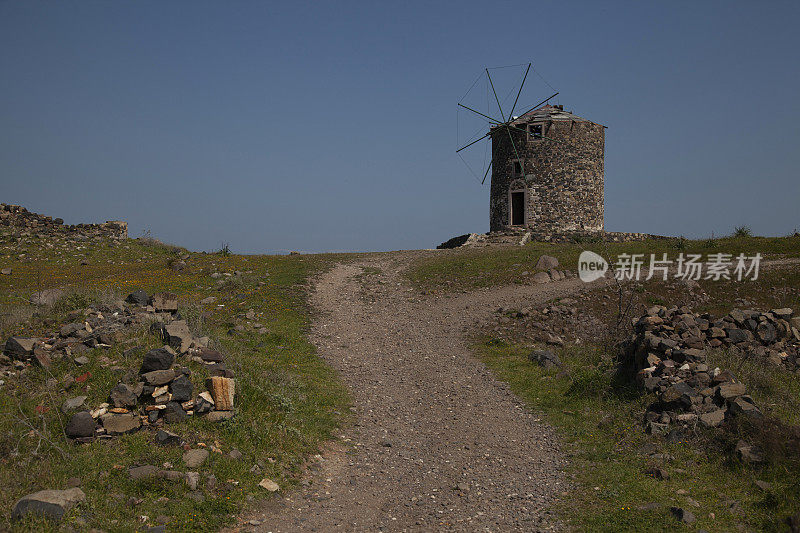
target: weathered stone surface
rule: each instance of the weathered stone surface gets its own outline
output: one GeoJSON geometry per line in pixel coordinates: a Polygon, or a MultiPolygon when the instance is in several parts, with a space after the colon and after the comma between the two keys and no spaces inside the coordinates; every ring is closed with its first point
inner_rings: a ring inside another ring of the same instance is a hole
{"type": "Polygon", "coordinates": [[[145,291],[141,289],[137,289],[131,293],[127,296],[125,301],[131,304],[143,307],[148,305],[149,298],[145,291]]]}
{"type": "Polygon", "coordinates": [[[83,406],[87,396],[78,396],[72,398],[66,399],[62,404],[61,408],[63,413],[68,413],[73,410],[77,409],[83,406]]]}
{"type": "Polygon", "coordinates": [[[65,434],[70,438],[83,438],[93,436],[97,426],[95,421],[88,411],[82,411],[71,416],[65,427],[65,434]]]}
{"type": "Polygon", "coordinates": [[[211,422],[217,422],[229,419],[235,415],[234,411],[220,411],[216,410],[210,412],[205,415],[205,419],[211,422]]]}
{"type": "Polygon", "coordinates": [[[172,400],[178,402],[183,402],[191,399],[193,391],[193,385],[186,375],[182,374],[171,382],[169,386],[169,390],[172,395],[172,400]]]}
{"type": "Polygon", "coordinates": [[[222,377],[212,377],[207,380],[206,385],[214,401],[216,409],[222,411],[232,410],[234,408],[235,382],[233,379],[222,377]]]}
{"type": "Polygon", "coordinates": [[[116,435],[134,432],[138,430],[141,426],[141,421],[137,415],[130,413],[109,413],[102,416],[101,421],[105,430],[112,435],[116,435]]]}
{"type": "Polygon", "coordinates": [[[164,408],[163,413],[163,417],[166,423],[177,423],[183,421],[187,416],[186,412],[178,402],[171,401],[166,404],[165,410],[164,408]]]}
{"type": "Polygon", "coordinates": [[[38,291],[33,294],[30,299],[31,304],[39,306],[51,306],[63,295],[63,291],[59,289],[47,289],[38,291]]]}
{"type": "Polygon", "coordinates": [[[140,372],[145,373],[158,370],[167,370],[172,366],[175,357],[173,353],[165,348],[161,347],[150,351],[145,354],[140,372]]]}
{"type": "Polygon", "coordinates": [[[561,362],[557,355],[551,350],[532,350],[528,357],[530,361],[537,363],[545,368],[550,368],[554,366],[561,366],[561,362]]]}
{"type": "Polygon", "coordinates": [[[216,363],[223,362],[224,358],[223,354],[215,350],[205,347],[198,350],[197,355],[205,362],[216,363]]]}
{"type": "Polygon", "coordinates": [[[550,283],[551,279],[550,275],[546,272],[536,272],[531,278],[532,282],[540,284],[546,283],[550,283]]]}
{"type": "Polygon", "coordinates": [[[132,387],[121,383],[115,386],[111,391],[110,398],[115,407],[119,408],[134,407],[137,402],[137,395],[132,387]]]}
{"type": "Polygon", "coordinates": [[[60,336],[65,338],[70,337],[74,335],[79,331],[84,329],[84,324],[75,322],[66,324],[61,327],[59,332],[60,336]]]}
{"type": "Polygon", "coordinates": [[[152,465],[145,465],[141,466],[133,467],[129,469],[129,475],[131,479],[137,480],[146,479],[152,477],[156,477],[160,473],[160,469],[152,465]]]}
{"type": "Polygon", "coordinates": [[[186,352],[189,348],[193,338],[189,330],[187,323],[183,320],[180,320],[169,323],[163,327],[163,331],[164,341],[181,353],[186,352]]]}
{"type": "Polygon", "coordinates": [[[151,298],[151,304],[155,309],[157,311],[176,312],[178,307],[177,295],[166,292],[155,293],[151,298]]]}
{"type": "Polygon", "coordinates": [[[730,411],[735,414],[757,417],[763,416],[760,410],[743,396],[739,396],[730,403],[730,411]]]}
{"type": "Polygon", "coordinates": [[[777,338],[777,333],[775,327],[771,323],[767,322],[761,322],[756,329],[756,335],[761,341],[765,343],[769,343],[774,342],[777,338]]]}
{"type": "Polygon", "coordinates": [[[264,478],[259,482],[259,486],[265,489],[270,492],[275,492],[281,489],[278,484],[268,478],[264,478]]]}
{"type": "Polygon", "coordinates": [[[725,410],[720,409],[709,412],[701,414],[699,418],[701,423],[706,427],[716,427],[720,425],[724,421],[725,415],[725,410]]]}
{"type": "Polygon", "coordinates": [[[753,446],[742,440],[739,440],[735,449],[738,457],[744,462],[757,464],[765,461],[761,450],[757,447],[753,446]]]}
{"type": "Polygon", "coordinates": [[[167,431],[163,430],[159,430],[156,434],[155,439],[156,443],[160,445],[179,445],[181,441],[180,436],[174,433],[167,431]]]}
{"type": "Polygon", "coordinates": [[[77,504],[84,501],[86,497],[82,490],[78,488],[71,488],[66,490],[44,490],[31,494],[25,496],[16,502],[13,508],[11,516],[12,520],[18,520],[27,515],[39,515],[56,522],[61,520],[65,513],[77,504]]]}
{"type": "Polygon", "coordinates": [[[548,270],[557,268],[559,265],[558,259],[552,256],[546,255],[541,255],[537,261],[534,268],[538,270],[548,270]]]}
{"type": "Polygon", "coordinates": [[[142,374],[142,377],[148,385],[157,386],[165,385],[174,379],[175,379],[175,371],[171,369],[166,370],[155,370],[142,374]]]}
{"type": "Polygon", "coordinates": [[[728,382],[720,385],[719,390],[719,394],[721,398],[725,399],[729,399],[744,395],[746,392],[746,386],[742,383],[738,383],[728,382]]]}
{"type": "Polygon", "coordinates": [[[204,449],[191,449],[184,452],[182,459],[187,468],[197,468],[201,466],[207,459],[209,455],[208,451],[204,449]]]}
{"type": "Polygon", "coordinates": [[[14,358],[25,358],[33,354],[34,347],[39,340],[35,338],[15,337],[10,337],[6,342],[4,349],[4,352],[8,355],[14,358]]]}
{"type": "Polygon", "coordinates": [[[197,395],[195,401],[194,412],[199,415],[207,413],[214,408],[214,402],[209,392],[205,391],[197,395]]]}

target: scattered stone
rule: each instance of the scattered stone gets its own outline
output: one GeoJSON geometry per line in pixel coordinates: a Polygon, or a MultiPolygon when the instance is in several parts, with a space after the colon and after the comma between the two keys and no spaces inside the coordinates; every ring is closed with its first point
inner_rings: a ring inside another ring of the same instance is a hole
{"type": "Polygon", "coordinates": [[[229,457],[234,460],[238,461],[242,459],[243,458],[243,454],[237,449],[232,449],[228,454],[229,457]]]}
{"type": "Polygon", "coordinates": [[[540,270],[548,270],[557,268],[559,265],[558,259],[552,256],[546,255],[540,256],[535,265],[535,269],[540,270]]]}
{"type": "Polygon", "coordinates": [[[71,411],[79,408],[83,406],[85,401],[88,398],[85,396],[77,396],[77,397],[66,399],[62,404],[61,408],[62,412],[67,413],[71,411]]]}
{"type": "Polygon", "coordinates": [[[743,440],[739,440],[735,449],[738,457],[744,462],[754,464],[759,464],[765,461],[760,449],[747,443],[743,440]]]}
{"type": "Polygon", "coordinates": [[[217,299],[213,296],[209,296],[209,297],[202,299],[200,303],[204,305],[207,305],[215,303],[217,299]]]}
{"type": "Polygon", "coordinates": [[[155,439],[156,443],[160,445],[166,446],[171,445],[179,445],[181,441],[180,436],[174,433],[167,431],[163,430],[159,430],[156,434],[155,439]]]}
{"type": "Polygon", "coordinates": [[[25,496],[16,502],[13,508],[11,516],[12,520],[19,520],[28,515],[38,515],[57,522],[61,520],[65,513],[67,512],[78,503],[85,501],[86,497],[82,490],[78,488],[72,488],[65,490],[44,490],[31,494],[25,496]]]}
{"type": "Polygon", "coordinates": [[[195,401],[194,410],[196,414],[202,415],[207,413],[211,411],[214,407],[214,402],[209,392],[205,391],[197,395],[195,401]]]}
{"type": "Polygon", "coordinates": [[[725,411],[721,409],[719,409],[706,413],[701,414],[699,418],[701,423],[706,427],[716,427],[720,425],[724,421],[725,415],[725,411]]]}
{"type": "Polygon", "coordinates": [[[11,275],[12,273],[12,268],[10,267],[6,267],[8,268],[3,268],[0,270],[0,274],[5,275],[11,275]]]}
{"type": "Polygon", "coordinates": [[[259,486],[271,492],[275,492],[280,489],[279,485],[273,481],[267,478],[263,478],[259,483],[259,486]]]}
{"type": "Polygon", "coordinates": [[[178,320],[170,323],[163,327],[163,333],[164,341],[172,347],[182,353],[187,351],[191,345],[193,338],[190,332],[186,321],[182,320],[178,320]]]}
{"type": "Polygon", "coordinates": [[[205,415],[205,419],[211,422],[217,422],[229,419],[234,416],[234,411],[211,411],[205,415]]]}
{"type": "Polygon", "coordinates": [[[129,475],[131,479],[138,480],[150,478],[155,477],[160,474],[160,469],[154,466],[150,465],[142,465],[144,466],[133,467],[129,469],[129,475]]]}
{"type": "Polygon", "coordinates": [[[544,368],[561,367],[561,362],[557,355],[551,350],[540,350],[536,349],[531,351],[528,356],[529,360],[537,363],[544,368]]]}
{"type": "Polygon", "coordinates": [[[536,272],[531,278],[531,282],[540,284],[549,283],[551,280],[550,275],[546,272],[536,272]]]}
{"type": "Polygon", "coordinates": [[[189,468],[197,468],[201,466],[207,459],[209,455],[208,451],[204,449],[192,449],[187,451],[183,455],[183,461],[185,465],[189,468]]]}

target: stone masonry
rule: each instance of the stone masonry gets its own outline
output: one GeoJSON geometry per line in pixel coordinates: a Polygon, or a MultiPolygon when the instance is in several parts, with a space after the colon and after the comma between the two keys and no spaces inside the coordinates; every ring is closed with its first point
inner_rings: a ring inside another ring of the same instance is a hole
{"type": "Polygon", "coordinates": [[[545,105],[522,116],[511,122],[512,130],[502,127],[494,127],[491,132],[492,144],[492,170],[490,200],[490,230],[494,232],[516,227],[529,229],[536,235],[555,235],[565,233],[596,233],[604,230],[604,127],[563,110],[563,106],[545,105]]]}

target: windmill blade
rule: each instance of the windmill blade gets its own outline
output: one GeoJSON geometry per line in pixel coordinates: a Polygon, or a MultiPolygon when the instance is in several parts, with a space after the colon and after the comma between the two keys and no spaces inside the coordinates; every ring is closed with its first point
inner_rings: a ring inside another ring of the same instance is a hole
{"type": "Polygon", "coordinates": [[[513,139],[513,135],[511,133],[509,125],[506,122],[505,126],[511,142],[514,153],[517,159],[519,160],[522,171],[523,177],[524,175],[524,162],[522,158],[520,158],[513,139]]]}
{"type": "Polygon", "coordinates": [[[457,104],[457,105],[481,116],[489,120],[497,125],[503,124],[503,122],[497,120],[476,110],[464,105],[460,103],[457,104]]]}
{"type": "Polygon", "coordinates": [[[489,136],[490,136],[491,132],[489,132],[484,135],[476,140],[471,142],[464,146],[456,150],[456,154],[467,148],[479,142],[489,136]]]}
{"type": "Polygon", "coordinates": [[[490,160],[490,162],[485,173],[481,182],[482,186],[484,184],[486,179],[488,175],[489,170],[492,166],[492,162],[490,160]]]}
{"type": "Polygon", "coordinates": [[[488,68],[485,70],[494,95],[502,118],[504,123],[506,122],[505,116],[502,110],[502,108],[493,83],[488,68]]]}
{"type": "Polygon", "coordinates": [[[509,114],[509,120],[512,120],[513,115],[519,98],[528,74],[532,64],[530,62],[527,67],[516,98],[509,114]]]}

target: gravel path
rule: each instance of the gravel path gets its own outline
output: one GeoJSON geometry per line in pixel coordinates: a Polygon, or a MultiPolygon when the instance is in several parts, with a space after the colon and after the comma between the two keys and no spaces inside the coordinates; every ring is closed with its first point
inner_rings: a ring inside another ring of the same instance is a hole
{"type": "Polygon", "coordinates": [[[339,371],[353,396],[357,421],[343,433],[343,443],[334,444],[314,466],[312,476],[305,488],[272,500],[266,508],[242,520],[262,522],[253,529],[260,531],[533,531],[560,529],[547,508],[568,488],[561,470],[565,463],[552,430],[523,408],[519,400],[469,353],[466,335],[477,324],[487,321],[498,306],[528,305],[579,290],[582,282],[575,280],[532,286],[521,285],[447,296],[418,296],[403,283],[400,274],[414,253],[377,254],[357,263],[340,265],[318,279],[311,301],[319,313],[310,336],[322,356],[339,371]],[[363,275],[362,266],[380,269],[380,274],[363,275]]]}

